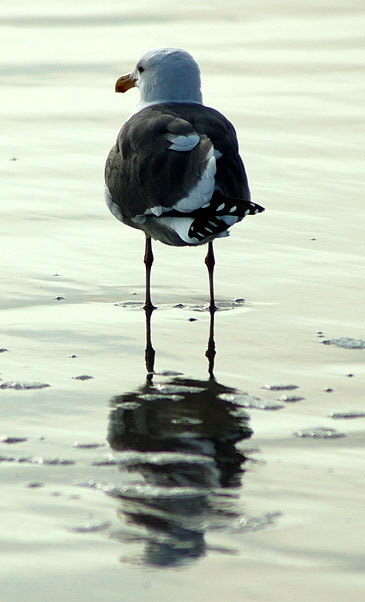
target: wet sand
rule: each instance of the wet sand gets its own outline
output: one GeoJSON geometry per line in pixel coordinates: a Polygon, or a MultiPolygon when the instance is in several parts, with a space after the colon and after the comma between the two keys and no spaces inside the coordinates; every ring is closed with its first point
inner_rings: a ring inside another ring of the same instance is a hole
{"type": "Polygon", "coordinates": [[[360,2],[310,2],[300,7],[274,1],[200,5],[190,2],[183,8],[155,0],[137,6],[109,1],[103,5],[64,3],[57,8],[36,1],[15,6],[7,1],[0,22],[1,39],[6,50],[0,66],[3,145],[0,150],[3,196],[2,206],[0,393],[2,413],[0,450],[1,514],[1,600],[20,602],[52,594],[52,600],[173,602],[236,600],[268,602],[341,600],[362,601],[365,584],[362,527],[364,520],[364,313],[363,170],[360,164],[360,126],[363,116],[360,39],[365,25],[360,2]],[[103,165],[120,126],[137,101],[137,93],[113,95],[114,78],[129,69],[146,49],[164,45],[182,46],[192,52],[202,67],[204,102],[224,112],[236,126],[254,200],[267,208],[266,212],[235,227],[229,239],[215,242],[216,256],[215,381],[209,380],[207,350],[210,327],[205,249],[173,249],[156,243],[152,282],[155,310],[151,323],[156,375],[146,381],[143,236],[113,220],[103,202],[103,165]]]}

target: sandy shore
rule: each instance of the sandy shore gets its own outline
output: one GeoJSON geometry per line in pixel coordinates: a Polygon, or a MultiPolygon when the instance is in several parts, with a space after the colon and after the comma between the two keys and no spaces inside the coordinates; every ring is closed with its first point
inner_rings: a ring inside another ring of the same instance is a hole
{"type": "Polygon", "coordinates": [[[300,7],[286,2],[238,3],[178,6],[156,0],[134,6],[109,0],[105,3],[62,3],[62,9],[35,2],[15,6],[7,1],[0,22],[1,37],[8,52],[1,62],[3,139],[0,155],[3,187],[1,275],[0,393],[2,412],[0,451],[1,513],[1,600],[19,602],[52,594],[52,600],[174,602],[236,600],[268,602],[364,600],[364,553],[360,530],[364,520],[364,310],[363,171],[360,161],[360,124],[363,118],[360,39],[365,25],[359,2],[310,2],[300,7]],[[103,165],[118,130],[136,102],[137,94],[113,95],[113,83],[146,49],[164,45],[182,46],[191,51],[202,66],[204,101],[225,113],[236,125],[254,199],[268,210],[234,228],[230,238],[216,242],[216,294],[220,308],[215,317],[215,381],[209,381],[206,353],[209,335],[208,288],[203,249],[174,249],[155,244],[152,329],[156,376],[146,383],[145,348],[143,236],[113,220],[103,202],[103,165]]]}

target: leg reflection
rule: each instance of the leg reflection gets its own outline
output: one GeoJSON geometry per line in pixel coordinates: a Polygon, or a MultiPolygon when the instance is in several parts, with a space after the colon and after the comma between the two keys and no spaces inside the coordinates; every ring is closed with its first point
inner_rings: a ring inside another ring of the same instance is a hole
{"type": "Polygon", "coordinates": [[[147,380],[152,380],[154,371],[155,350],[152,345],[151,332],[151,318],[154,308],[152,307],[145,307],[146,325],[146,340],[145,357],[145,361],[147,373],[147,380]]]}
{"type": "MultiPolygon", "coordinates": [[[[153,307],[145,307],[146,325],[146,337],[145,360],[147,375],[147,380],[152,381],[154,372],[155,352],[152,343],[152,335],[151,320],[152,314],[155,308],[153,307]]],[[[209,333],[208,346],[205,355],[208,360],[208,372],[211,379],[214,379],[214,366],[216,354],[214,332],[214,318],[216,309],[210,308],[210,318],[209,333]]]]}
{"type": "Polygon", "coordinates": [[[216,310],[211,308],[210,311],[210,323],[209,334],[208,345],[207,350],[205,354],[208,360],[208,370],[210,378],[214,379],[214,364],[216,352],[215,348],[214,329],[214,319],[216,310]]]}

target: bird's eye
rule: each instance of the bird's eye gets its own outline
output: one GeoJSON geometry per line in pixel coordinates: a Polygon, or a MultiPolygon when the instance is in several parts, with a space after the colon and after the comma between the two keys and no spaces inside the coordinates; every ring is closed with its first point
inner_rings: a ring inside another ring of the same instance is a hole
{"type": "Polygon", "coordinates": [[[144,72],[145,69],[141,66],[139,65],[137,68],[137,69],[140,74],[144,72]]]}

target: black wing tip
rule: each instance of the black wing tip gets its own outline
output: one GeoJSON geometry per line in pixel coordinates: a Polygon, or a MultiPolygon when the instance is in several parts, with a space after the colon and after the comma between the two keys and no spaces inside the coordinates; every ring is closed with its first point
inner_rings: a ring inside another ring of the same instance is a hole
{"type": "Polygon", "coordinates": [[[256,214],[261,213],[265,211],[265,208],[260,205],[259,205],[255,203],[251,203],[253,206],[253,214],[256,214]]]}
{"type": "Polygon", "coordinates": [[[229,226],[222,220],[214,216],[210,216],[209,219],[206,217],[199,218],[199,217],[194,220],[189,229],[188,235],[192,238],[196,238],[200,242],[210,237],[216,237],[220,233],[226,230],[229,226]]]}
{"type": "Polygon", "coordinates": [[[243,218],[248,215],[252,215],[263,212],[265,208],[258,204],[246,199],[226,196],[218,190],[215,190],[210,205],[210,210],[214,215],[221,216],[229,215],[243,218]]]}

